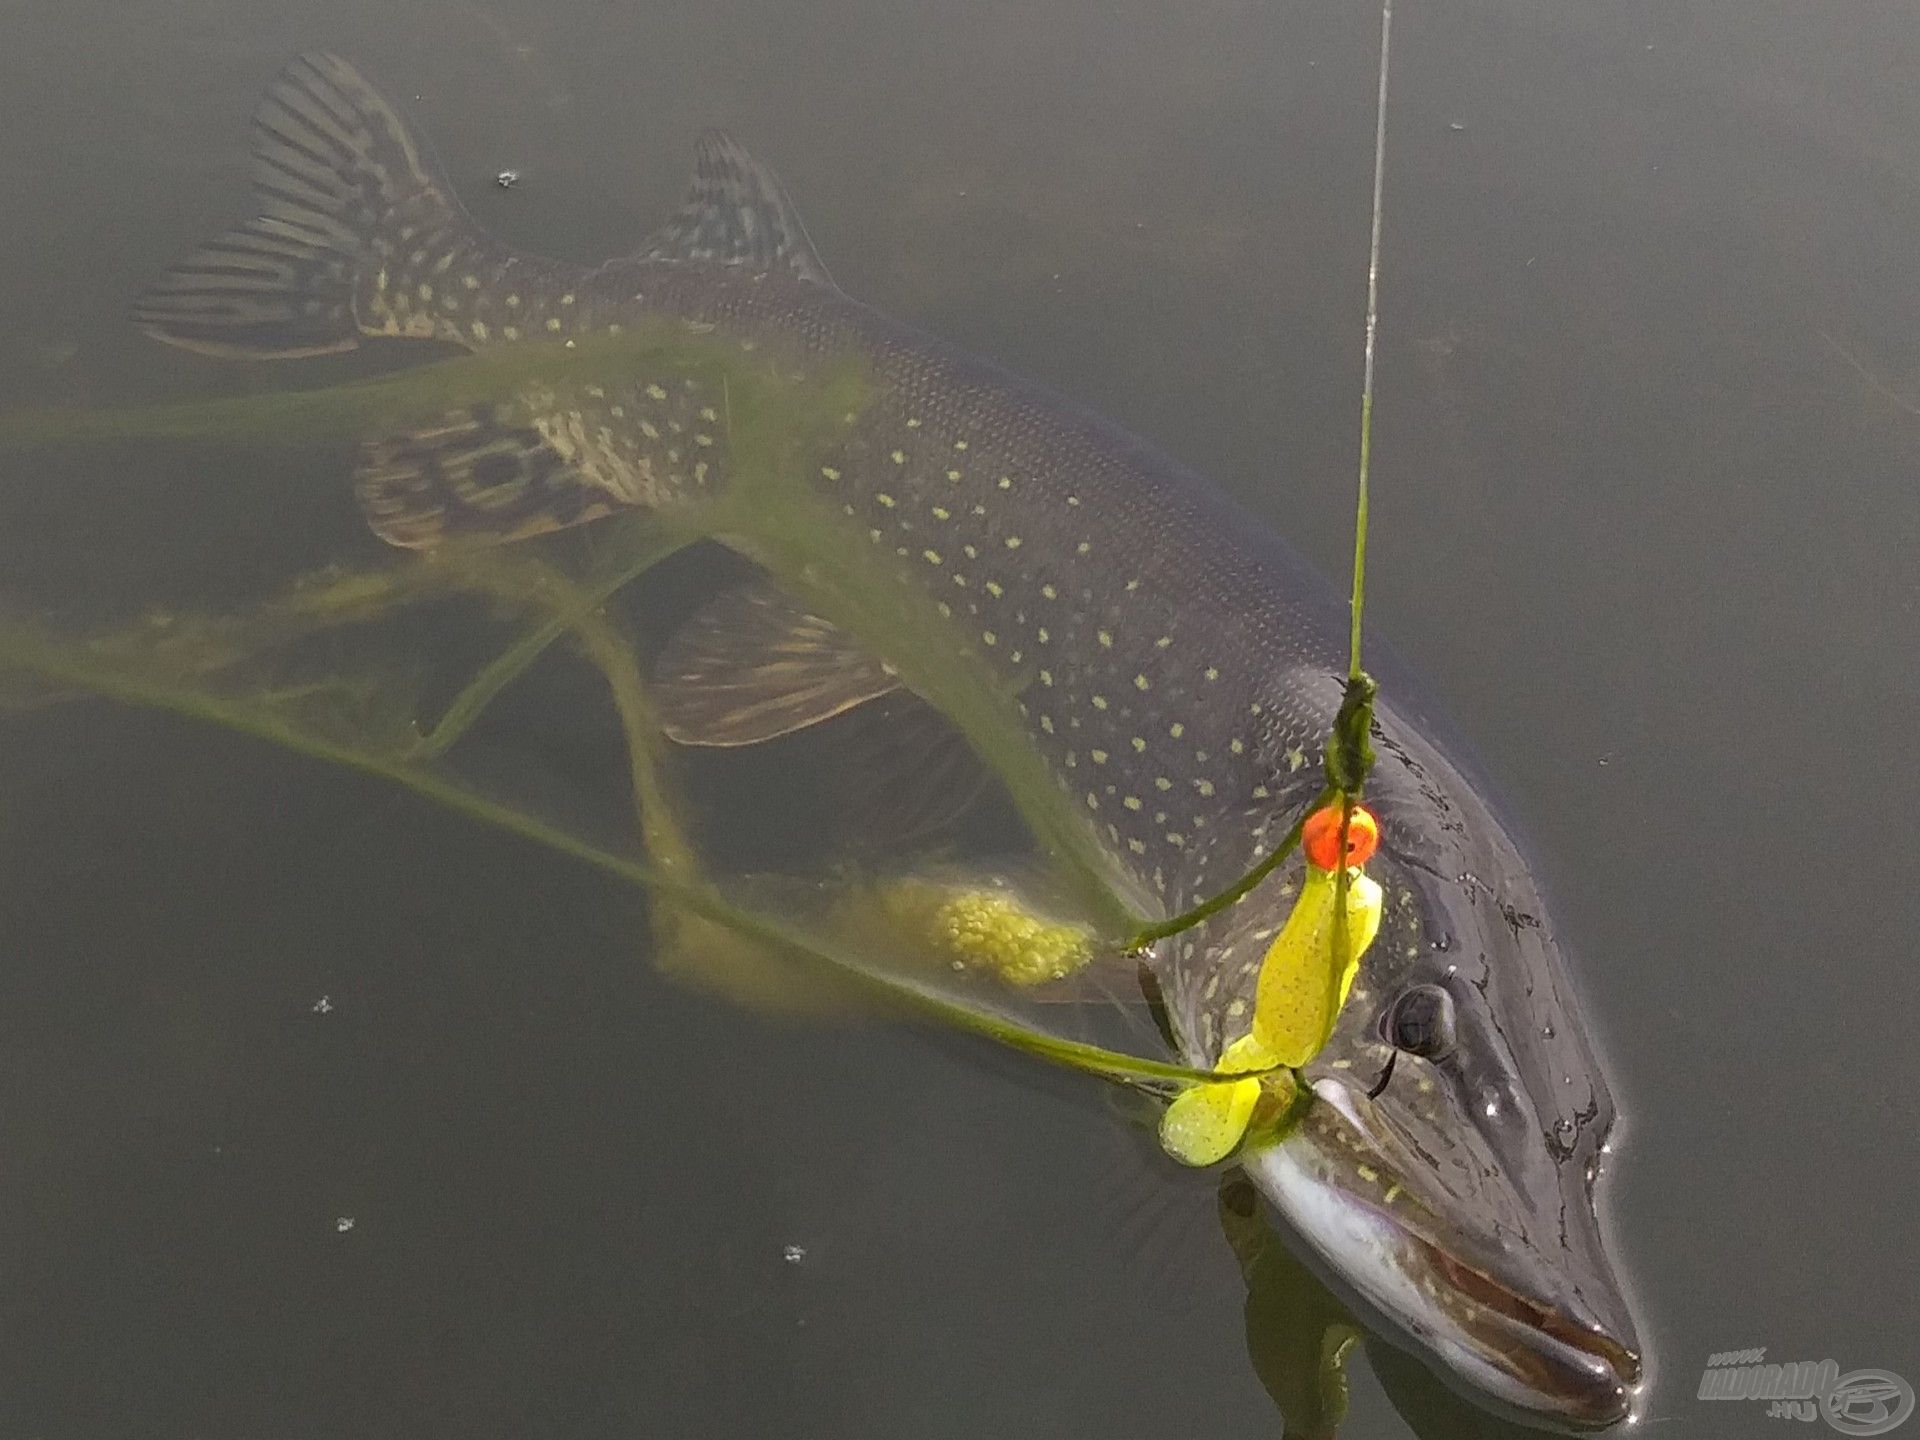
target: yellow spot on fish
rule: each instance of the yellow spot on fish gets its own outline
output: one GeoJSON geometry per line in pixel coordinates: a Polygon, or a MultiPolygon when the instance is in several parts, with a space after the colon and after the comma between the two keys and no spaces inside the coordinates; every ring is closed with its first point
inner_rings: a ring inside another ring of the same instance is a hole
{"type": "Polygon", "coordinates": [[[922,552],[925,559],[930,563],[937,566],[943,563],[942,558],[939,553],[931,549],[927,549],[922,552]]]}
{"type": "Polygon", "coordinates": [[[904,464],[905,456],[903,451],[896,449],[891,452],[890,458],[895,465],[900,465],[904,464]]]}
{"type": "Polygon", "coordinates": [[[985,644],[989,646],[993,646],[997,644],[997,637],[995,633],[991,631],[985,631],[982,638],[985,644]]]}
{"type": "Polygon", "coordinates": [[[1169,733],[1170,737],[1177,739],[1184,735],[1185,731],[1185,725],[1181,722],[1173,722],[1169,727],[1169,733]]]}
{"type": "Polygon", "coordinates": [[[1041,727],[1045,733],[1050,735],[1056,732],[1053,722],[1049,716],[1042,716],[1040,721],[1041,727]]]}
{"type": "Polygon", "coordinates": [[[1072,507],[1077,507],[1081,503],[1078,497],[1070,494],[1066,498],[1066,503],[1072,507]]]}
{"type": "Polygon", "coordinates": [[[939,506],[935,506],[930,508],[932,514],[937,520],[945,521],[951,519],[951,512],[944,508],[939,506]]]}
{"type": "Polygon", "coordinates": [[[1155,787],[1163,792],[1170,791],[1172,787],[1172,783],[1170,779],[1166,777],[1156,777],[1154,781],[1155,787]]]}
{"type": "Polygon", "coordinates": [[[968,448],[968,442],[964,440],[955,440],[953,447],[955,450],[965,452],[968,448]]]}
{"type": "Polygon", "coordinates": [[[1050,670],[1042,669],[1038,673],[1041,681],[1044,686],[1051,687],[1054,683],[1054,679],[1050,670]]]}
{"type": "Polygon", "coordinates": [[[1099,805],[1097,797],[1094,792],[1088,791],[1085,796],[1085,800],[1088,808],[1097,810],[1099,805]]]}
{"type": "Polygon", "coordinates": [[[1006,548],[1011,549],[1018,549],[1022,543],[1020,536],[1008,536],[1005,541],[1006,548]]]}
{"type": "Polygon", "coordinates": [[[1129,795],[1123,798],[1123,803],[1126,808],[1131,811],[1138,811],[1142,809],[1142,802],[1138,796],[1129,795]]]}
{"type": "MultiPolygon", "coordinates": [[[[998,598],[1004,595],[1004,588],[998,583],[993,581],[989,581],[984,585],[987,592],[994,597],[998,598]]],[[[970,551],[972,547],[968,547],[970,551]]]]}
{"type": "Polygon", "coordinates": [[[432,300],[433,296],[433,290],[430,284],[422,283],[417,288],[417,292],[421,301],[428,302],[432,300]]]}
{"type": "Polygon", "coordinates": [[[710,422],[716,422],[718,418],[717,413],[712,407],[702,407],[698,413],[701,419],[710,422]]]}
{"type": "Polygon", "coordinates": [[[1108,752],[1104,750],[1095,748],[1090,751],[1091,756],[1096,764],[1105,764],[1109,757],[1108,752]]]}
{"type": "Polygon", "coordinates": [[[556,317],[549,317],[546,322],[546,328],[551,332],[558,332],[561,328],[561,321],[556,317]]]}
{"type": "Polygon", "coordinates": [[[643,420],[640,424],[640,428],[644,436],[652,441],[660,438],[660,430],[650,422],[643,420]]]}
{"type": "Polygon", "coordinates": [[[1076,553],[1084,556],[1090,552],[1090,543],[1086,541],[1081,541],[1076,547],[1076,553]]]}
{"type": "Polygon", "coordinates": [[[1039,627],[1036,632],[1036,637],[1039,643],[1045,644],[1050,642],[1050,631],[1045,627],[1039,627]]]}
{"type": "Polygon", "coordinates": [[[1131,738],[1130,743],[1136,753],[1143,753],[1147,747],[1147,743],[1143,737],[1136,736],[1131,738]]]}
{"type": "Polygon", "coordinates": [[[1172,636],[1161,636],[1155,642],[1156,648],[1165,649],[1170,647],[1172,643],[1172,636]]]}
{"type": "Polygon", "coordinates": [[[1210,781],[1202,779],[1195,782],[1195,788],[1202,797],[1212,797],[1215,792],[1215,787],[1210,781]]]}
{"type": "Polygon", "coordinates": [[[480,288],[480,280],[475,276],[470,274],[462,276],[462,283],[464,287],[469,290],[476,290],[480,288]]]}
{"type": "Polygon", "coordinates": [[[894,497],[886,493],[882,492],[876,494],[876,501],[885,508],[894,508],[896,504],[894,497]]]}
{"type": "Polygon", "coordinates": [[[521,333],[517,326],[504,326],[502,332],[503,337],[510,341],[515,341],[519,339],[521,333]]]}
{"type": "Polygon", "coordinates": [[[571,306],[575,303],[576,297],[572,292],[561,295],[559,303],[563,306],[571,306]]]}
{"type": "Polygon", "coordinates": [[[695,444],[702,447],[709,447],[713,445],[713,437],[704,433],[696,433],[694,440],[695,444]]]}
{"type": "Polygon", "coordinates": [[[962,477],[962,472],[957,469],[948,469],[946,472],[946,477],[949,481],[958,482],[962,477]]]}
{"type": "Polygon", "coordinates": [[[1133,683],[1138,690],[1147,691],[1150,687],[1150,683],[1147,677],[1143,674],[1136,674],[1133,683]]]}
{"type": "Polygon", "coordinates": [[[1098,631],[1096,637],[1099,644],[1104,648],[1111,648],[1114,642],[1111,633],[1104,630],[1098,631]]]}
{"type": "Polygon", "coordinates": [[[1004,490],[1010,490],[1012,486],[1011,477],[1003,475],[999,479],[997,483],[997,488],[1004,490]]]}
{"type": "Polygon", "coordinates": [[[1231,753],[1238,755],[1244,752],[1244,744],[1239,738],[1235,738],[1229,741],[1229,749],[1231,753]]]}
{"type": "Polygon", "coordinates": [[[667,397],[665,390],[656,383],[650,383],[644,388],[646,396],[656,401],[665,401],[667,397]]]}
{"type": "Polygon", "coordinates": [[[506,296],[505,303],[510,308],[517,308],[521,303],[521,297],[515,293],[511,293],[506,296]]]}
{"type": "Polygon", "coordinates": [[[822,476],[831,481],[837,481],[841,479],[841,472],[833,466],[822,466],[820,472],[822,476]]]}
{"type": "Polygon", "coordinates": [[[489,333],[487,325],[483,322],[476,320],[471,324],[471,332],[474,338],[479,341],[486,341],[489,333]]]}
{"type": "Polygon", "coordinates": [[[1041,585],[1041,592],[1044,598],[1051,600],[1057,599],[1057,588],[1050,583],[1041,585]]]}
{"type": "Polygon", "coordinates": [[[1104,711],[1108,708],[1108,701],[1104,696],[1096,695],[1091,696],[1091,702],[1094,708],[1104,711]]]}
{"type": "Polygon", "coordinates": [[[953,614],[952,608],[946,601],[937,602],[937,610],[943,618],[951,618],[953,614]]]}
{"type": "Polygon", "coordinates": [[[914,429],[920,428],[922,421],[916,417],[909,417],[905,423],[907,428],[914,429]]]}

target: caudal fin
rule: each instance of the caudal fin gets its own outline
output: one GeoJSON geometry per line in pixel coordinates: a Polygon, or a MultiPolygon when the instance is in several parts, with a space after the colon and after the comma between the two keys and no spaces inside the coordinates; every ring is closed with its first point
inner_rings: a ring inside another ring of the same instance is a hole
{"type": "Polygon", "coordinates": [[[426,313],[387,305],[388,281],[405,275],[414,256],[450,256],[464,246],[471,226],[435,167],[393,110],[352,66],[336,56],[316,52],[292,60],[270,87],[253,120],[253,180],[261,214],[191,252],[136,302],[133,319],[144,331],[170,344],[212,355],[255,358],[308,356],[354,348],[362,334],[434,334],[426,313]]]}

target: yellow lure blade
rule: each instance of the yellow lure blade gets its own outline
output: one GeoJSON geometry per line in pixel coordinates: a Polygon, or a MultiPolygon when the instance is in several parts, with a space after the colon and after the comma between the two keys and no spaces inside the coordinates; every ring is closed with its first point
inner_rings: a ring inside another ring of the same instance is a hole
{"type": "MultiPolygon", "coordinates": [[[[1159,1135],[1164,1150],[1172,1158],[1185,1165],[1203,1167],[1224,1160],[1241,1142],[1262,1092],[1261,1078],[1253,1077],[1189,1086],[1173,1099],[1162,1118],[1159,1135]]],[[[1221,1056],[1217,1070],[1223,1074],[1269,1069],[1273,1063],[1250,1034],[1228,1046],[1221,1056]]]]}
{"type": "Polygon", "coordinates": [[[1272,1061],[1294,1067],[1304,1065],[1324,1044],[1351,987],[1360,959],[1380,929],[1383,892],[1378,884],[1355,869],[1348,874],[1344,935],[1335,924],[1339,888],[1335,871],[1308,864],[1299,900],[1266,954],[1257,985],[1251,1036],[1272,1061]],[[1344,940],[1343,953],[1335,954],[1336,939],[1344,940]],[[1330,966],[1338,976],[1337,986],[1331,983],[1330,966]]]}

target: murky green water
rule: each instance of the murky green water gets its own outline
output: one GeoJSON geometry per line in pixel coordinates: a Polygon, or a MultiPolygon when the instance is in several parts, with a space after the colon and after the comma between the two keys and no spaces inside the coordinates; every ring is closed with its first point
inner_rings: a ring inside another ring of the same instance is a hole
{"type": "MultiPolygon", "coordinates": [[[[639,898],[574,865],[385,789],[189,723],[91,705],[8,717],[0,750],[0,1432],[29,1436],[1277,1434],[1270,1357],[1324,1298],[1271,1254],[1246,1283],[1207,1182],[1172,1179],[1097,1087],[966,1041],[892,1027],[773,1023],[651,973],[639,898]]],[[[1655,1368],[1647,1415],[1672,1435],[1753,1434],[1766,1406],[1693,1399],[1708,1354],[1745,1347],[1920,1377],[1910,1189],[1916,776],[1920,385],[1911,260],[1920,214],[1920,25],[1902,6],[1645,5],[1574,17],[1545,6],[1488,3],[1397,16],[1369,619],[1442,694],[1534,841],[1625,1111],[1608,1206],[1655,1368]]],[[[674,204],[697,130],[724,122],[776,162],[848,291],[1053,384],[1199,465],[1335,575],[1346,560],[1376,16],[1363,5],[592,7],[163,4],[10,14],[0,64],[8,224],[0,232],[0,405],[122,404],[357,377],[397,358],[368,352],[293,368],[219,366],[158,349],[124,324],[130,295],[182,250],[245,211],[247,113],[284,58],[313,45],[353,55],[412,106],[480,222],[519,245],[584,260],[627,249],[674,204]]],[[[0,570],[9,593],[62,597],[67,618],[252,596],[319,562],[373,557],[337,452],[126,447],[0,460],[0,570]]],[[[1349,1436],[1488,1434],[1486,1422],[1382,1349],[1354,1362],[1349,1436]]],[[[511,730],[561,793],[606,724],[566,690],[519,699],[511,730]]]]}

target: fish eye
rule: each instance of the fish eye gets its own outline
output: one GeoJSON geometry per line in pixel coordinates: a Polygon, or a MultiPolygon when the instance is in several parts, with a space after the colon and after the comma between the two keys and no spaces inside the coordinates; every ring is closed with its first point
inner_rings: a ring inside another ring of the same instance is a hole
{"type": "Polygon", "coordinates": [[[1443,986],[1422,983],[1410,988],[1395,999],[1384,1019],[1383,1029],[1386,1039],[1397,1049],[1429,1060],[1441,1058],[1455,1048],[1455,1007],[1451,996],[1443,986]]]}

